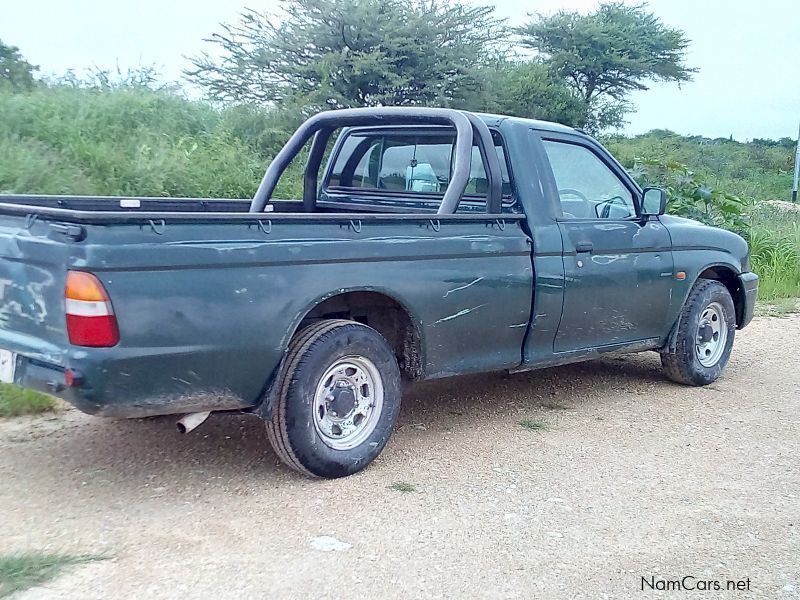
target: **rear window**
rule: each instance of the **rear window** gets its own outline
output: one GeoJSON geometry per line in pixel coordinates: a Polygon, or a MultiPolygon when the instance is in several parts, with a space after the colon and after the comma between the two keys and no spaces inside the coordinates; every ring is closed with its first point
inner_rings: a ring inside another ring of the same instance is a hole
{"type": "MultiPolygon", "coordinates": [[[[354,132],[345,139],[337,157],[327,183],[328,188],[388,193],[417,194],[444,194],[452,175],[455,135],[446,133],[364,132],[354,132]]],[[[488,186],[487,178],[478,147],[473,146],[469,181],[465,193],[474,200],[486,197],[488,186]]],[[[500,162],[503,180],[503,195],[506,200],[511,201],[512,190],[504,148],[499,134],[493,131],[493,138],[500,162]]]]}

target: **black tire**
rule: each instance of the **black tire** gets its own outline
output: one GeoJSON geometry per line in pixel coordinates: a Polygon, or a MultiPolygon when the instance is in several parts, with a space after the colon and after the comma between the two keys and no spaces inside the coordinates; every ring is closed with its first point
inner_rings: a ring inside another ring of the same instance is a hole
{"type": "Polygon", "coordinates": [[[687,385],[698,386],[708,385],[720,377],[730,357],[736,330],[736,316],[734,303],[728,290],[722,283],[714,280],[700,279],[691,290],[678,319],[674,352],[667,349],[661,353],[661,362],[667,376],[673,381],[687,385]],[[714,304],[721,307],[725,322],[720,327],[726,328],[727,334],[719,358],[713,365],[705,365],[701,363],[696,346],[703,313],[714,304]]]}
{"type": "Polygon", "coordinates": [[[283,369],[278,376],[278,394],[267,429],[268,437],[279,458],[290,467],[307,475],[325,478],[343,477],[357,472],[364,468],[378,456],[388,442],[399,413],[401,398],[401,376],[394,353],[384,337],[372,328],[356,322],[343,320],[324,320],[306,327],[297,333],[290,343],[283,369]],[[338,361],[352,356],[358,356],[368,360],[378,371],[383,389],[383,400],[379,415],[375,415],[374,427],[368,437],[351,449],[338,449],[330,446],[318,429],[314,414],[317,388],[328,369],[338,361]]]}

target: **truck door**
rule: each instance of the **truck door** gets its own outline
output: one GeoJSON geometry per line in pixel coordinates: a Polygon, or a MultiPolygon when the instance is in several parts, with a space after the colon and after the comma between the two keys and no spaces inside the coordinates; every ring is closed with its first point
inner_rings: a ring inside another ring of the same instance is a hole
{"type": "Polygon", "coordinates": [[[669,233],[658,221],[642,221],[638,216],[639,192],[616,162],[601,148],[583,137],[548,133],[541,137],[552,170],[551,193],[557,194],[562,214],[557,219],[562,238],[565,281],[562,315],[554,341],[554,352],[566,352],[659,338],[664,335],[673,279],[673,261],[669,233]]]}

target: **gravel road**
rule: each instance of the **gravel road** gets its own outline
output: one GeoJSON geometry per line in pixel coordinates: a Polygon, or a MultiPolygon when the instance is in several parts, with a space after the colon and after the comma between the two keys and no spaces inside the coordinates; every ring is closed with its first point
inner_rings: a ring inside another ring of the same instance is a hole
{"type": "Polygon", "coordinates": [[[800,586],[800,315],[782,319],[760,318],[739,334],[726,376],[707,388],[686,388],[664,380],[656,353],[615,358],[518,375],[486,375],[422,384],[407,394],[397,431],[383,455],[362,474],[336,481],[309,481],[281,467],[269,446],[263,425],[254,416],[215,416],[192,434],[180,437],[171,418],[126,421],[103,420],[67,410],[55,416],[7,420],[0,423],[0,552],[39,550],[108,554],[112,558],[75,568],[50,584],[21,593],[18,598],[342,598],[579,598],[688,597],[797,598],[800,586]],[[688,575],[704,580],[751,579],[749,593],[641,591],[642,578],[673,579],[688,575]],[[529,431],[519,425],[524,418],[546,422],[547,430],[529,431]],[[415,487],[410,493],[395,489],[398,481],[415,487]]]}

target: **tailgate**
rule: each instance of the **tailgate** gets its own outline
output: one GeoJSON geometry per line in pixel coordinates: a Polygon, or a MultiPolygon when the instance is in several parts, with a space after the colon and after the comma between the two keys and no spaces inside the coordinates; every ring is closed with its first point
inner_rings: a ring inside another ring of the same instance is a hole
{"type": "Polygon", "coordinates": [[[17,216],[0,214],[0,348],[33,355],[41,353],[54,360],[53,353],[59,346],[62,350],[68,345],[64,307],[64,288],[70,245],[58,239],[50,223],[17,216]]]}

